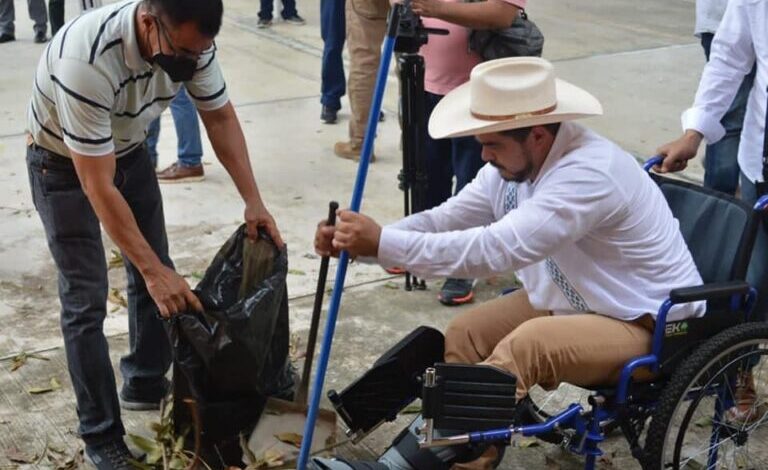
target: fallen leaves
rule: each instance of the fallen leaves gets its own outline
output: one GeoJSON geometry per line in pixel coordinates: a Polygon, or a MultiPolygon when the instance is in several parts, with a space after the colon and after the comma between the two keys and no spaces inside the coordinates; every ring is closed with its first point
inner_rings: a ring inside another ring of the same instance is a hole
{"type": "Polygon", "coordinates": [[[521,438],[516,442],[517,447],[524,448],[529,448],[536,447],[540,446],[540,442],[535,438],[521,438]]]}
{"type": "Polygon", "coordinates": [[[82,448],[79,448],[74,454],[70,455],[63,449],[58,448],[54,446],[48,446],[45,456],[50,464],[56,470],[75,470],[81,468],[84,463],[83,452],[82,448]]]}
{"type": "MultiPolygon", "coordinates": [[[[245,436],[241,434],[240,437],[240,446],[247,465],[244,470],[257,470],[281,467],[285,465],[282,453],[274,449],[267,449],[261,456],[256,456],[248,446],[245,436]]],[[[231,466],[228,470],[234,470],[231,466]]]]}
{"type": "Polygon", "coordinates": [[[284,433],[280,433],[274,435],[279,441],[293,445],[300,449],[303,438],[303,436],[297,433],[286,432],[284,433]]]}
{"type": "MultiPolygon", "coordinates": [[[[172,411],[173,403],[172,398],[162,402],[160,413],[161,418],[159,422],[151,422],[150,427],[154,435],[151,437],[129,434],[129,440],[146,455],[142,462],[134,461],[130,462],[134,467],[143,470],[154,470],[158,469],[169,470],[185,470],[194,459],[194,453],[185,450],[186,433],[177,436],[174,431],[174,426],[172,422],[172,411]]],[[[206,463],[199,459],[201,466],[197,468],[209,468],[206,463]]]]}
{"type": "Polygon", "coordinates": [[[10,371],[14,372],[19,369],[26,364],[29,359],[36,359],[45,361],[49,361],[49,359],[43,356],[32,353],[22,352],[12,358],[12,363],[10,371]]]}
{"type": "Polygon", "coordinates": [[[108,301],[114,305],[123,307],[127,308],[128,304],[127,301],[119,289],[115,288],[111,288],[108,295],[108,301]]]}
{"type": "Polygon", "coordinates": [[[56,378],[51,378],[48,386],[40,387],[36,387],[28,389],[28,393],[34,395],[44,394],[58,390],[61,388],[61,384],[59,382],[56,378]]]}
{"type": "Polygon", "coordinates": [[[115,249],[111,249],[111,253],[108,262],[108,271],[115,268],[124,267],[124,260],[121,253],[115,249]]]}
{"type": "Polygon", "coordinates": [[[19,449],[15,447],[13,447],[6,451],[5,455],[8,460],[14,463],[23,464],[31,464],[35,463],[39,460],[39,456],[36,454],[30,454],[19,449]]]}
{"type": "Polygon", "coordinates": [[[422,408],[421,404],[413,404],[406,406],[400,413],[401,415],[416,414],[421,413],[422,409],[422,408]]]}
{"type": "Polygon", "coordinates": [[[397,283],[391,281],[387,281],[383,286],[385,288],[393,290],[398,290],[400,289],[400,285],[397,283]]]}
{"type": "Polygon", "coordinates": [[[290,269],[288,270],[288,274],[290,274],[304,276],[306,275],[306,272],[302,270],[296,269],[290,269]]]}

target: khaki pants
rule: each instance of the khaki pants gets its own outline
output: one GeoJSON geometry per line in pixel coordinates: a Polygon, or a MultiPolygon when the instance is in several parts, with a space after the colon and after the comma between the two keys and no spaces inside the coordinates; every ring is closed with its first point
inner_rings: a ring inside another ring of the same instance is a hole
{"type": "MultiPolygon", "coordinates": [[[[624,364],[632,358],[650,353],[652,341],[653,321],[649,315],[630,323],[595,314],[583,314],[554,316],[549,312],[535,310],[530,304],[526,292],[522,289],[503,297],[482,304],[453,319],[445,334],[445,358],[447,362],[489,364],[513,373],[517,378],[517,399],[525,397],[529,388],[537,384],[546,389],[554,389],[563,381],[582,387],[616,383],[624,364]]],[[[480,459],[466,464],[454,465],[453,469],[490,469],[496,456],[496,449],[492,447],[480,459]]],[[[635,374],[638,379],[648,378],[650,373],[643,369],[635,374]]]]}
{"type": "Polygon", "coordinates": [[[351,111],[351,116],[349,128],[350,140],[353,146],[361,146],[364,137],[379,65],[381,57],[381,48],[386,31],[387,16],[390,6],[388,0],[347,0],[346,5],[347,42],[350,59],[348,89],[351,111]]]}

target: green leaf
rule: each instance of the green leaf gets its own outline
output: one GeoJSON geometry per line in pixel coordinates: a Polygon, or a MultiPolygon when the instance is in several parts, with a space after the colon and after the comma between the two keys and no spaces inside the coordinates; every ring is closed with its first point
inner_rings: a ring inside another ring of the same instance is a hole
{"type": "Polygon", "coordinates": [[[713,423],[713,422],[712,418],[708,416],[704,416],[696,421],[694,423],[695,426],[701,428],[707,427],[711,427],[713,423]]]}
{"type": "Polygon", "coordinates": [[[299,275],[303,276],[306,275],[306,272],[302,270],[296,269],[289,269],[288,272],[288,274],[299,275]]]}
{"type": "Polygon", "coordinates": [[[423,407],[419,404],[412,404],[407,406],[399,413],[404,415],[407,414],[417,414],[421,412],[422,408],[423,407]]]}
{"type": "Polygon", "coordinates": [[[538,440],[534,438],[522,438],[517,442],[517,446],[521,448],[525,448],[538,447],[540,444],[538,440]]]}
{"type": "Polygon", "coordinates": [[[185,441],[183,436],[179,436],[176,441],[174,445],[174,452],[181,452],[184,448],[184,441],[185,441]]]}
{"type": "Polygon", "coordinates": [[[385,288],[393,290],[397,290],[401,288],[400,287],[399,284],[391,281],[387,281],[383,286],[385,288]]]}
{"type": "Polygon", "coordinates": [[[148,454],[154,451],[159,447],[157,443],[151,440],[139,435],[129,434],[129,438],[133,443],[137,447],[144,452],[148,454]]]}

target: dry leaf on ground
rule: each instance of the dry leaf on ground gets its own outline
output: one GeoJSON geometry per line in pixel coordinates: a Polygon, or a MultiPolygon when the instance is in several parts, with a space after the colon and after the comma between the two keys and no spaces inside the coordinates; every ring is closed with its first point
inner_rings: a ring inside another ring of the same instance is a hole
{"type": "Polygon", "coordinates": [[[114,268],[123,267],[124,265],[124,261],[122,255],[119,251],[115,249],[111,249],[111,253],[108,262],[108,271],[114,268]]]}
{"type": "Polygon", "coordinates": [[[36,359],[40,360],[49,361],[49,359],[45,357],[36,354],[21,352],[17,356],[13,357],[12,361],[11,372],[16,371],[27,363],[28,359],[36,359]]]}
{"type": "Polygon", "coordinates": [[[49,393],[60,389],[61,385],[56,378],[51,378],[48,386],[44,387],[36,387],[28,389],[28,393],[35,395],[40,394],[49,393]]]}
{"type": "Polygon", "coordinates": [[[275,434],[275,437],[282,442],[286,443],[291,444],[297,447],[301,447],[303,436],[297,433],[286,432],[286,433],[275,434]]]}
{"type": "Polygon", "coordinates": [[[24,464],[31,464],[36,463],[39,458],[36,454],[30,454],[26,452],[22,451],[15,447],[13,447],[6,451],[5,455],[8,460],[15,463],[24,464]]]}
{"type": "Polygon", "coordinates": [[[111,288],[108,295],[108,301],[113,304],[118,305],[124,307],[128,307],[127,301],[120,291],[115,288],[111,288]]]}

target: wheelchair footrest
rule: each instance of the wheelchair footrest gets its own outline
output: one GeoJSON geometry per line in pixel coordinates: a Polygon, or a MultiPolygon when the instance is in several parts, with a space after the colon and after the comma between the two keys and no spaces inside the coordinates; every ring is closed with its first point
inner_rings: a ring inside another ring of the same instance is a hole
{"type": "Polygon", "coordinates": [[[516,417],[516,386],[517,380],[514,375],[491,366],[481,365],[447,364],[440,363],[434,366],[434,381],[429,377],[430,371],[425,375],[422,396],[422,409],[424,418],[433,418],[435,429],[446,429],[464,431],[480,431],[513,425],[516,417]]]}
{"type": "Polygon", "coordinates": [[[339,415],[348,427],[350,433],[360,436],[365,435],[383,422],[394,420],[399,412],[416,398],[420,391],[420,378],[426,368],[444,359],[444,336],[437,330],[422,326],[412,332],[378,359],[371,369],[341,392],[337,394],[334,390],[328,391],[328,397],[339,415]]]}

